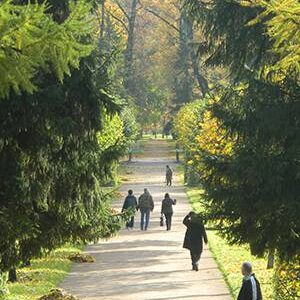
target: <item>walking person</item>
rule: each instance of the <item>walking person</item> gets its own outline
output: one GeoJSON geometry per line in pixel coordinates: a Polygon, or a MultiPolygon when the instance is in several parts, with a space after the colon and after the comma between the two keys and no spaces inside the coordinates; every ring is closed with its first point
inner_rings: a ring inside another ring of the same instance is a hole
{"type": "Polygon", "coordinates": [[[253,272],[252,271],[252,267],[251,263],[247,262],[242,263],[241,271],[243,276],[244,276],[241,289],[240,290],[237,300],[262,300],[262,295],[259,281],[256,278],[253,272]]]}
{"type": "Polygon", "coordinates": [[[172,184],[173,172],[171,168],[167,165],[166,168],[166,182],[167,186],[171,186],[172,184]]]}
{"type": "Polygon", "coordinates": [[[141,215],[141,222],[140,224],[141,230],[147,230],[149,226],[150,216],[150,212],[152,212],[154,208],[154,202],[152,197],[148,190],[145,187],[144,192],[142,195],[140,195],[138,203],[138,208],[140,209],[141,215]]]}
{"type": "Polygon", "coordinates": [[[171,230],[172,219],[173,213],[173,205],[176,205],[176,199],[171,199],[168,193],[166,193],[164,199],[162,200],[161,213],[161,214],[165,216],[167,231],[171,230]]]}
{"type": "Polygon", "coordinates": [[[184,241],[183,247],[189,250],[190,250],[191,259],[192,263],[192,270],[198,271],[198,263],[200,259],[203,249],[203,239],[206,245],[208,241],[206,233],[203,223],[202,219],[199,215],[194,212],[191,212],[184,218],[183,223],[187,228],[184,241]]]}
{"type": "MultiPolygon", "coordinates": [[[[133,192],[130,188],[130,190],[128,190],[128,194],[125,199],[122,209],[122,213],[123,212],[128,209],[133,208],[135,212],[136,211],[138,206],[137,199],[133,194],[133,192]]],[[[129,231],[129,229],[133,229],[134,225],[134,214],[126,224],[126,227],[129,231]]]]}

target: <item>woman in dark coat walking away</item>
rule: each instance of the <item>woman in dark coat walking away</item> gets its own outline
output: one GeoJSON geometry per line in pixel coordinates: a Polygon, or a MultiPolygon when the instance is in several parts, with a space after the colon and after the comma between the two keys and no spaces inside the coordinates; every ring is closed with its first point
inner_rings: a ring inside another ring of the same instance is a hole
{"type": "Polygon", "coordinates": [[[193,270],[198,271],[198,263],[200,259],[202,251],[203,251],[203,238],[206,245],[208,241],[206,233],[203,223],[203,222],[200,216],[194,212],[191,212],[184,218],[183,223],[187,228],[184,241],[183,247],[189,250],[190,250],[190,252],[192,263],[193,270]]]}
{"type": "Polygon", "coordinates": [[[165,216],[166,222],[167,231],[171,230],[172,217],[173,213],[173,205],[177,204],[176,203],[176,199],[172,200],[167,192],[165,195],[165,197],[162,201],[161,214],[165,216]]]}

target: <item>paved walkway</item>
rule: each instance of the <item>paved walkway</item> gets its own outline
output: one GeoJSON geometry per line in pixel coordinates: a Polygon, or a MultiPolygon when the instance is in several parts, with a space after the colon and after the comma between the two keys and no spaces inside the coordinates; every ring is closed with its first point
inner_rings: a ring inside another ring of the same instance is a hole
{"type": "MultiPolygon", "coordinates": [[[[121,192],[124,197],[130,187],[138,196],[145,186],[149,189],[155,200],[155,208],[152,216],[150,229],[146,232],[139,231],[139,213],[136,217],[136,227],[134,231],[123,230],[118,237],[87,247],[86,251],[96,258],[96,263],[90,264],[75,264],[71,273],[61,286],[66,290],[82,299],[95,300],[186,300],[227,300],[231,299],[225,283],[210,252],[206,247],[201,259],[199,272],[191,272],[191,265],[188,251],[182,248],[182,243],[185,231],[182,219],[190,209],[183,187],[176,177],[174,187],[164,187],[164,179],[165,165],[168,164],[176,168],[169,156],[169,142],[152,140],[147,143],[143,157],[132,163],[130,169],[133,173],[128,176],[129,181],[121,187],[121,192]],[[159,227],[160,207],[161,200],[165,192],[169,192],[172,198],[178,199],[173,220],[172,231],[168,232],[163,228],[159,227]]],[[[120,209],[123,201],[118,201],[115,206],[120,209]]]]}

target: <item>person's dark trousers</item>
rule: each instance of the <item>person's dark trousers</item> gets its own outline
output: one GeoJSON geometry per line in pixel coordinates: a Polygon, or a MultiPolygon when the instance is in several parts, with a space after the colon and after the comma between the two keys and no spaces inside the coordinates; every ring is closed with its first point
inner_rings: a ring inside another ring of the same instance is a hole
{"type": "Polygon", "coordinates": [[[150,215],[150,209],[146,208],[141,208],[141,230],[147,230],[149,225],[150,215]]]}
{"type": "Polygon", "coordinates": [[[129,222],[126,223],[126,228],[133,228],[134,226],[134,216],[132,216],[129,222]]]}
{"type": "Polygon", "coordinates": [[[172,186],[172,179],[167,179],[167,186],[172,186]]]}
{"type": "Polygon", "coordinates": [[[171,230],[172,217],[172,213],[164,213],[166,221],[166,224],[167,230],[171,230]]]}
{"type": "Polygon", "coordinates": [[[198,271],[198,263],[200,259],[201,255],[201,251],[199,254],[199,252],[195,252],[191,250],[190,252],[192,263],[193,270],[198,271]]]}

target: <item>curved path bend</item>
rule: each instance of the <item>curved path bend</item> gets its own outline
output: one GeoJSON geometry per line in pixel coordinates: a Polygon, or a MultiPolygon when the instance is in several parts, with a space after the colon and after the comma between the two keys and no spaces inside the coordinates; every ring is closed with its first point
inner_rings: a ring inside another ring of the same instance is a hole
{"type": "MultiPolygon", "coordinates": [[[[144,187],[148,188],[155,200],[155,208],[151,218],[151,222],[149,230],[145,232],[139,230],[139,212],[136,216],[135,230],[131,231],[124,230],[116,237],[108,241],[102,241],[97,244],[88,246],[85,251],[96,258],[96,262],[92,264],[74,264],[70,274],[61,285],[62,288],[81,299],[92,300],[201,300],[227,300],[231,299],[228,289],[220,272],[209,250],[205,247],[199,266],[199,272],[192,272],[189,254],[182,246],[185,229],[182,220],[186,213],[191,210],[182,184],[175,175],[174,187],[166,187],[163,182],[166,163],[177,169],[172,158],[170,158],[170,143],[162,140],[150,140],[146,143],[143,157],[130,164],[130,173],[126,182],[120,189],[122,196],[126,195],[129,188],[134,190],[135,195],[141,194],[144,187]],[[171,196],[177,200],[173,221],[172,231],[168,232],[159,226],[160,208],[161,200],[165,192],[169,192],[171,196]]],[[[123,200],[121,199],[115,203],[117,210],[121,208],[123,200]]]]}

